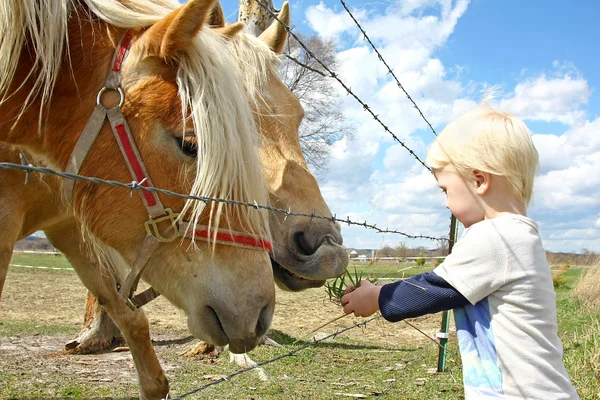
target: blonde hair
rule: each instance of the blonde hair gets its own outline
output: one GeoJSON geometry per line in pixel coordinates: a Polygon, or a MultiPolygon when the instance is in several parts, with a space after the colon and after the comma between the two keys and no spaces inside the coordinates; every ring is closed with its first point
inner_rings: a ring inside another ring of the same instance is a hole
{"type": "MultiPolygon", "coordinates": [[[[249,203],[267,204],[268,200],[268,189],[261,171],[261,166],[256,149],[260,142],[260,131],[254,117],[254,108],[263,103],[270,76],[276,76],[277,56],[259,39],[241,33],[229,40],[209,29],[201,29],[185,51],[178,55],[177,81],[182,110],[188,110],[198,142],[196,175],[190,191],[190,195],[232,199],[249,203]]],[[[10,100],[13,92],[9,92],[22,53],[31,50],[35,61],[25,80],[32,78],[33,86],[14,125],[18,123],[26,108],[38,98],[40,102],[40,128],[44,106],[50,102],[56,80],[62,71],[65,53],[70,56],[68,45],[68,23],[82,23],[70,19],[74,10],[89,11],[89,18],[98,18],[113,26],[124,28],[149,27],[183,5],[176,0],[13,0],[0,2],[0,30],[3,36],[0,40],[0,106],[10,100]]],[[[256,212],[253,207],[236,207],[239,221],[245,223],[242,229],[266,238],[270,237],[267,211],[256,212]]],[[[136,63],[145,55],[139,48],[136,55],[133,48],[123,67],[123,88],[134,85],[136,63]]],[[[231,207],[226,207],[223,202],[211,202],[210,224],[216,239],[221,215],[227,223],[232,215],[231,207]]],[[[188,200],[180,215],[188,217],[196,224],[207,205],[202,201],[188,200]]]]}
{"type": "Polygon", "coordinates": [[[493,94],[487,93],[479,105],[450,122],[430,147],[425,163],[434,169],[441,169],[449,164],[463,179],[472,179],[472,170],[478,170],[506,178],[514,194],[525,206],[529,205],[532,196],[534,177],[538,167],[539,156],[530,136],[530,132],[525,123],[513,115],[491,107],[488,102],[493,94]]]}

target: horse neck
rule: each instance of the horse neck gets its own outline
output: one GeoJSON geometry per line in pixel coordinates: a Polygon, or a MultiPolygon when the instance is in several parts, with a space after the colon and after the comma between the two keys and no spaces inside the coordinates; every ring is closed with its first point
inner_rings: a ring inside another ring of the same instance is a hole
{"type": "Polygon", "coordinates": [[[97,20],[92,20],[81,12],[72,12],[68,28],[68,43],[63,52],[63,62],[49,102],[43,106],[43,111],[40,115],[41,95],[32,100],[22,114],[23,105],[32,89],[36,73],[31,73],[35,59],[28,50],[30,44],[26,43],[20,57],[18,68],[9,91],[12,95],[9,99],[0,105],[0,114],[5,116],[0,123],[0,141],[21,146],[45,160],[51,167],[64,169],[69,157],[96,104],[96,95],[104,84],[119,32],[105,23],[97,20]]]}

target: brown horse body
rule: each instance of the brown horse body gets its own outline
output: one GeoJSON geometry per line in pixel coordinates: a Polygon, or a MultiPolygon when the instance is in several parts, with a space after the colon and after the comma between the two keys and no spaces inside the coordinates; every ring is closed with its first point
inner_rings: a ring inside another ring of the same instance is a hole
{"type": "MultiPolygon", "coordinates": [[[[175,1],[159,0],[139,4],[133,1],[89,0],[78,2],[55,0],[48,4],[69,10],[63,16],[66,32],[56,41],[47,41],[51,28],[41,35],[36,23],[46,10],[17,22],[30,29],[10,36],[22,40],[21,49],[5,49],[10,40],[4,39],[0,53],[18,55],[18,64],[2,63],[0,94],[0,142],[18,146],[46,165],[63,170],[94,106],[98,89],[102,88],[117,40],[125,31],[131,17],[109,15],[126,8],[140,26],[153,26],[148,29],[136,29],[128,57],[123,64],[122,86],[125,97],[122,109],[154,185],[181,193],[190,193],[258,203],[266,202],[268,194],[271,205],[325,215],[330,214],[306,165],[298,144],[297,129],[303,114],[298,101],[276,76],[261,42],[246,37],[235,27],[218,34],[202,27],[214,4],[211,0],[191,1],[180,9],[175,1]],[[200,156],[183,152],[184,140],[190,134],[200,156]],[[246,89],[244,104],[232,90],[232,83],[246,89]],[[259,163],[255,145],[259,133],[263,136],[259,163]],[[258,71],[264,75],[263,81],[246,77],[258,71]],[[65,36],[69,50],[56,46],[65,36]],[[192,88],[194,81],[204,89],[200,94],[192,88]],[[229,72],[238,64],[246,66],[229,72]]],[[[191,247],[187,238],[160,245],[154,252],[142,277],[188,315],[188,324],[194,336],[218,344],[229,344],[236,353],[250,350],[269,327],[274,306],[273,269],[279,285],[293,291],[322,284],[325,279],[339,275],[347,264],[338,227],[330,222],[315,224],[282,215],[271,214],[268,222],[276,238],[272,265],[266,252],[197,241],[191,247]]],[[[65,253],[88,289],[96,295],[124,334],[139,372],[141,398],[163,398],[168,392],[168,384],[150,342],[148,324],[141,310],[130,310],[117,291],[114,276],[106,273],[100,253],[112,247],[127,265],[133,265],[146,233],[143,228],[147,215],[138,197],[130,197],[128,191],[87,183],[76,183],[71,204],[63,199],[63,182],[54,177],[34,178],[29,185],[23,185],[23,173],[3,173],[1,225],[20,228],[3,234],[0,250],[0,284],[4,283],[13,242],[37,229],[44,229],[52,242],[65,253]]],[[[163,203],[195,223],[234,230],[267,237],[268,229],[264,214],[234,206],[197,206],[179,198],[160,196],[163,203]]],[[[132,181],[108,127],[104,128],[84,161],[80,174],[125,182],[132,181]]],[[[282,51],[286,33],[277,23],[261,38],[274,51],[282,51]]],[[[14,1],[14,15],[20,16],[38,7],[35,0],[14,1]]],[[[17,161],[15,150],[4,148],[10,161],[17,161]]]]}

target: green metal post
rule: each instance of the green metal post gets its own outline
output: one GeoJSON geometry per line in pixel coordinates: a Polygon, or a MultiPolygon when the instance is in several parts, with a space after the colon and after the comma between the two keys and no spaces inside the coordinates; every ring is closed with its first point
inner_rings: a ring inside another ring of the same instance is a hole
{"type": "MultiPolygon", "coordinates": [[[[446,368],[446,358],[449,329],[450,311],[444,311],[442,314],[442,318],[441,329],[437,336],[440,340],[440,345],[438,357],[438,361],[437,372],[444,372],[446,368]]],[[[451,217],[449,237],[448,254],[450,254],[457,239],[457,222],[456,218],[453,214],[451,217]]]]}

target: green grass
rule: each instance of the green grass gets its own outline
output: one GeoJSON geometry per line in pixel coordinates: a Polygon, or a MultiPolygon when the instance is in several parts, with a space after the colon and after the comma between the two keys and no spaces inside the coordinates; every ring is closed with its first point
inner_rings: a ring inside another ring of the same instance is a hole
{"type": "Polygon", "coordinates": [[[0,337],[35,335],[48,335],[71,334],[75,334],[79,332],[79,328],[71,326],[65,325],[44,324],[33,321],[0,320],[0,337]]]}
{"type": "Polygon", "coordinates": [[[422,267],[418,267],[416,263],[412,262],[384,262],[368,263],[352,262],[347,269],[352,272],[356,269],[356,271],[361,272],[364,278],[375,278],[379,279],[384,278],[393,278],[395,279],[406,278],[425,272],[431,271],[435,268],[433,264],[426,264],[422,267]]]}
{"type": "Polygon", "coordinates": [[[583,270],[579,269],[570,269],[565,272],[566,283],[556,288],[557,300],[557,314],[559,329],[559,335],[563,345],[565,366],[582,400],[587,399],[591,400],[600,398],[600,315],[583,311],[579,301],[571,295],[572,289],[583,270]]]}
{"type": "MultiPolygon", "coordinates": [[[[362,394],[372,398],[389,386],[391,379],[397,379],[384,399],[444,400],[463,398],[461,363],[457,344],[454,339],[449,343],[447,364],[449,372],[431,374],[428,370],[437,366],[437,346],[425,344],[425,349],[417,361],[421,348],[414,345],[385,345],[364,340],[350,340],[342,334],[331,343],[321,343],[264,366],[269,382],[260,381],[255,371],[245,373],[193,395],[190,399],[334,399],[347,398],[339,394],[362,394]]],[[[578,301],[570,294],[581,270],[571,269],[565,273],[566,283],[556,289],[559,330],[564,349],[564,362],[582,400],[596,400],[600,398],[600,316],[583,312],[578,301]]],[[[0,379],[5,385],[0,385],[0,398],[58,398],[62,399],[119,398],[136,395],[136,387],[132,385],[102,385],[91,382],[76,382],[66,375],[49,383],[26,371],[19,373],[31,376],[15,376],[8,368],[0,374],[0,379]]],[[[212,365],[188,359],[176,351],[162,353],[161,362],[178,366],[168,373],[173,397],[211,382],[209,376],[229,375],[239,368],[229,364],[228,355],[222,355],[212,365]]],[[[354,265],[365,277],[376,278],[386,277],[395,278],[407,277],[434,269],[433,264],[418,269],[414,263],[356,263],[349,267],[352,272],[354,265]]],[[[38,333],[45,335],[76,333],[77,328],[62,326],[48,326],[18,321],[1,321],[0,336],[14,336],[38,333]]],[[[252,351],[251,358],[258,363],[283,355],[308,343],[304,341],[294,344],[298,338],[282,332],[272,331],[271,337],[283,346],[279,347],[261,346],[252,351]]],[[[17,255],[12,262],[21,264],[69,267],[63,256],[17,255]]],[[[26,274],[42,274],[58,273],[62,271],[34,270],[15,268],[11,271],[26,274]]]]}
{"type": "MultiPolygon", "coordinates": [[[[32,266],[41,266],[63,268],[72,268],[66,258],[62,255],[33,254],[13,254],[10,264],[16,264],[32,266]]],[[[10,267],[12,268],[17,269],[16,267],[10,267]]]]}
{"type": "MultiPolygon", "coordinates": [[[[340,393],[365,395],[371,398],[380,393],[390,385],[390,380],[397,379],[390,389],[388,398],[415,399],[456,399],[462,397],[462,380],[460,370],[460,365],[453,356],[449,361],[451,372],[439,374],[429,374],[427,369],[436,367],[437,349],[436,345],[427,345],[423,348],[400,346],[384,346],[375,343],[351,341],[339,337],[335,343],[322,343],[302,351],[291,357],[286,357],[263,367],[269,378],[268,382],[259,381],[254,370],[203,390],[196,398],[209,399],[336,399],[341,398],[340,393]]],[[[177,379],[172,383],[172,390],[175,396],[181,394],[210,382],[210,380],[198,378],[206,374],[206,367],[196,364],[188,364],[178,371],[177,379]]],[[[302,343],[293,346],[286,345],[279,348],[261,347],[252,352],[253,361],[260,362],[287,353],[302,343]]],[[[221,358],[211,374],[226,375],[237,370],[221,358]]]]}

